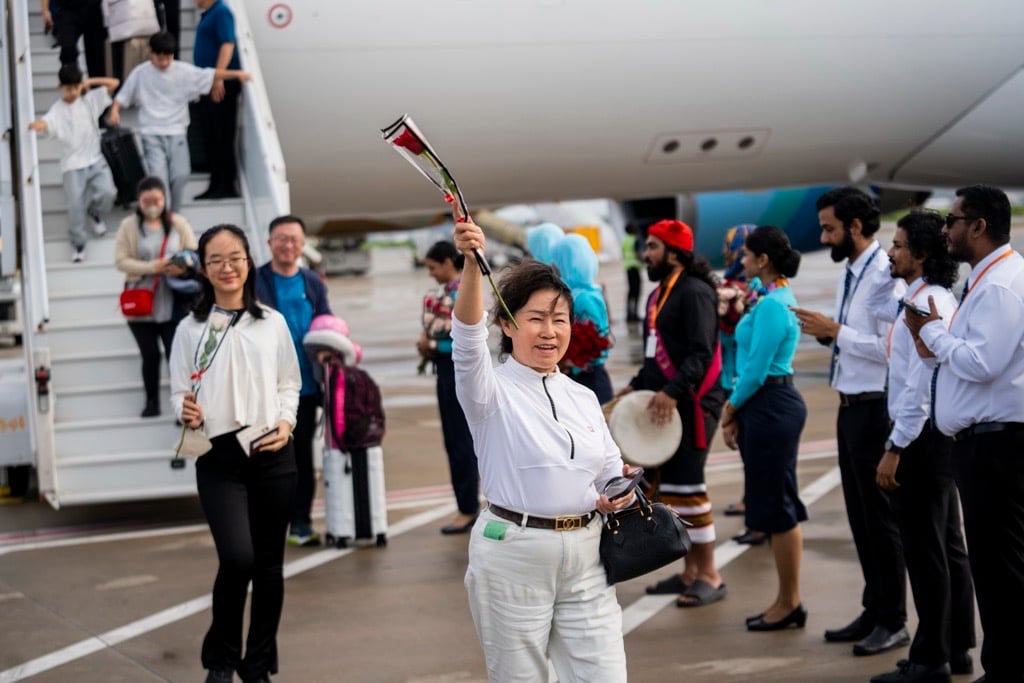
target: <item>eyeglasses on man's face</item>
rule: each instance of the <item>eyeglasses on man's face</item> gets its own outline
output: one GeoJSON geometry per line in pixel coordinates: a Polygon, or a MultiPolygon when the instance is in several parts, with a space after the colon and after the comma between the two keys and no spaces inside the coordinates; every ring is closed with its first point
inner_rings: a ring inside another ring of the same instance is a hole
{"type": "Polygon", "coordinates": [[[955,223],[962,220],[970,222],[976,219],[968,216],[960,216],[950,213],[945,216],[945,224],[947,228],[952,228],[955,223]]]}
{"type": "Polygon", "coordinates": [[[230,265],[233,270],[238,270],[248,263],[248,257],[233,257],[235,258],[223,259],[212,259],[206,262],[206,268],[209,270],[214,270],[218,271],[223,270],[226,266],[230,265]]]}

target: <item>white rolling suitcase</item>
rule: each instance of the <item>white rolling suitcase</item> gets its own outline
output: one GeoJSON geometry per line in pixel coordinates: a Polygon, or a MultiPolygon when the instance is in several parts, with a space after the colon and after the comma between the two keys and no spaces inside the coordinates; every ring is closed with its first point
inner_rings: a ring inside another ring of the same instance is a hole
{"type": "Polygon", "coordinates": [[[375,539],[376,546],[386,546],[387,516],[383,460],[383,451],[380,445],[343,451],[332,448],[324,448],[323,469],[327,544],[342,548],[347,547],[357,539],[375,539]]]}
{"type": "Polygon", "coordinates": [[[367,373],[357,366],[361,355],[359,348],[347,337],[348,329],[343,320],[332,315],[322,315],[314,318],[304,339],[304,348],[322,373],[324,403],[323,408],[324,422],[323,473],[327,544],[343,548],[360,539],[374,539],[377,546],[386,546],[387,518],[382,443],[385,430],[385,419],[379,387],[367,373]],[[318,357],[321,351],[330,351],[334,357],[322,365],[318,357]]]}

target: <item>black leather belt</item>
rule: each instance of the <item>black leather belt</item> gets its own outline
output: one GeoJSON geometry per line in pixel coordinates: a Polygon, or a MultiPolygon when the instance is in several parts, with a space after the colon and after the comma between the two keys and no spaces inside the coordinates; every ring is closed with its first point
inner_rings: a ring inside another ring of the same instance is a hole
{"type": "Polygon", "coordinates": [[[583,515],[551,518],[534,516],[516,512],[503,508],[492,503],[489,507],[490,512],[501,518],[521,525],[526,518],[525,526],[532,528],[548,529],[558,531],[570,531],[584,528],[594,517],[597,511],[592,511],[583,515]]]}
{"type": "Polygon", "coordinates": [[[847,407],[859,403],[870,401],[885,399],[886,395],[885,391],[877,391],[875,392],[866,392],[855,394],[849,394],[839,393],[840,403],[841,407],[847,407]]]}
{"type": "Polygon", "coordinates": [[[793,375],[776,376],[767,376],[764,381],[764,385],[790,385],[794,384],[793,375]]]}
{"type": "Polygon", "coordinates": [[[956,433],[953,438],[955,442],[959,442],[976,435],[1006,431],[1016,431],[1024,429],[1024,423],[1010,422],[985,422],[973,425],[956,433]]]}

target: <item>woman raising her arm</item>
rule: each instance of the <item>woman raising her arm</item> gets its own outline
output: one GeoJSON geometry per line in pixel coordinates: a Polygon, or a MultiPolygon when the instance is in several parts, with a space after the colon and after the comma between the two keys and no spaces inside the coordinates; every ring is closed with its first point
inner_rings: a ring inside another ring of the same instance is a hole
{"type": "MultiPolygon", "coordinates": [[[[601,492],[605,483],[627,470],[611,437],[594,393],[558,371],[558,364],[569,343],[572,308],[572,293],[550,267],[529,259],[507,272],[499,288],[518,325],[496,310],[492,320],[502,328],[501,351],[506,361],[492,368],[483,304],[482,277],[478,267],[465,268],[455,304],[452,332],[457,394],[473,434],[484,493],[491,506],[480,515],[472,530],[465,581],[474,622],[483,647],[490,681],[547,680],[549,656],[560,680],[618,682],[627,680],[620,611],[614,588],[608,584],[599,556],[601,515],[631,504],[631,494],[612,502],[601,492]]],[[[455,230],[455,246],[473,262],[472,249],[485,249],[484,234],[472,223],[458,223],[455,230]]]]}

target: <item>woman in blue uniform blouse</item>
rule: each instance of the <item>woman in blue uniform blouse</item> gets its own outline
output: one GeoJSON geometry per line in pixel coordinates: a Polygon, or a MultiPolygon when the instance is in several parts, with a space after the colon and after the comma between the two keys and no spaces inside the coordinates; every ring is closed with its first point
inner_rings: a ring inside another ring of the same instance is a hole
{"type": "Polygon", "coordinates": [[[801,255],[792,248],[785,233],[773,226],[760,226],[745,241],[742,260],[748,280],[758,277],[763,285],[752,293],[752,307],[736,327],[737,355],[737,381],[723,412],[722,427],[727,446],[739,449],[744,462],[745,478],[744,494],[746,526],[770,534],[779,583],[776,599],[764,612],[747,619],[747,628],[754,631],[777,630],[792,625],[803,628],[808,614],[800,601],[799,582],[802,547],[800,522],[807,519],[806,509],[800,500],[796,476],[797,451],[807,412],[803,399],[794,386],[792,361],[800,335],[798,323],[790,308],[797,304],[787,280],[797,274],[801,255]]]}

